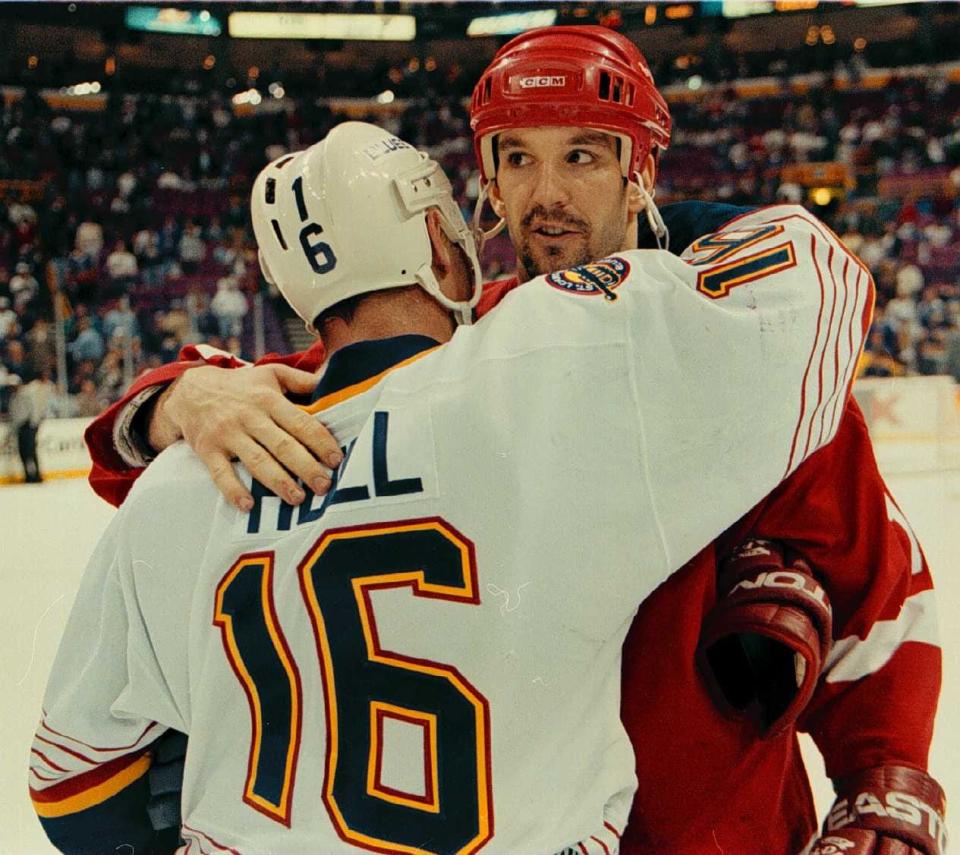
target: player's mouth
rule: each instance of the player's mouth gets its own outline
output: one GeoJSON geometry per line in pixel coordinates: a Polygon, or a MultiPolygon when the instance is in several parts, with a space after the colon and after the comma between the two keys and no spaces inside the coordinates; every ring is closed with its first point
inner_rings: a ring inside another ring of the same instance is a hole
{"type": "Polygon", "coordinates": [[[581,236],[584,232],[566,225],[541,224],[529,230],[531,233],[541,239],[548,241],[562,240],[581,236]]]}

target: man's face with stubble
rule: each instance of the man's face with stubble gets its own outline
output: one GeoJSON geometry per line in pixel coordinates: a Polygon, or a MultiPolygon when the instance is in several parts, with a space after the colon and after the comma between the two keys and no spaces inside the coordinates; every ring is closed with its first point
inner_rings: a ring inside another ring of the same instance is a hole
{"type": "Polygon", "coordinates": [[[516,128],[500,133],[497,139],[498,167],[491,195],[495,209],[505,220],[517,254],[519,278],[524,281],[535,276],[590,262],[627,248],[625,237],[629,217],[627,184],[622,177],[616,138],[599,131],[574,127],[516,128]]]}

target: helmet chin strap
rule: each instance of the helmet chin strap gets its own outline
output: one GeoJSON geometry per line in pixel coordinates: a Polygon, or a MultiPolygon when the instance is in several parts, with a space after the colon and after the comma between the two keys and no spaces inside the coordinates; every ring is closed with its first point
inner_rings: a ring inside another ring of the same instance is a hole
{"type": "Polygon", "coordinates": [[[500,233],[506,227],[506,220],[501,217],[499,221],[492,229],[485,231],[481,228],[480,220],[483,207],[489,197],[489,182],[481,180],[481,189],[474,210],[472,221],[472,229],[477,246],[477,252],[478,256],[482,254],[486,242],[500,233]]]}
{"type": "Polygon", "coordinates": [[[473,309],[479,300],[482,290],[482,276],[478,267],[473,267],[474,286],[471,298],[467,301],[455,301],[445,295],[442,290],[434,272],[431,264],[424,264],[414,275],[417,281],[425,291],[444,307],[451,311],[458,326],[463,325],[471,325],[473,321],[473,309]]]}
{"type": "Polygon", "coordinates": [[[644,203],[647,221],[653,233],[659,249],[669,250],[669,232],[663,219],[653,199],[653,194],[645,189],[640,173],[636,171],[633,174],[633,179],[644,203]]]}

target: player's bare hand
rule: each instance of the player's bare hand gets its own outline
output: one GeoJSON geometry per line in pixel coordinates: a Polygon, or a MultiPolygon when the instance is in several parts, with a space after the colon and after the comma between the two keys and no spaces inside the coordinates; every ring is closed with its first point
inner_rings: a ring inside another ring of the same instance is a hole
{"type": "Polygon", "coordinates": [[[259,481],[290,504],[299,504],[306,496],[295,480],[297,476],[317,494],[327,493],[331,483],[330,472],[343,458],[336,441],[323,425],[285,398],[284,391],[302,395],[311,393],[316,383],[315,375],[283,365],[267,365],[229,370],[205,365],[187,370],[160,397],[149,422],[149,441],[157,451],[183,437],[204,461],[221,493],[237,508],[250,511],[254,500],[237,476],[231,461],[238,458],[259,481]]]}

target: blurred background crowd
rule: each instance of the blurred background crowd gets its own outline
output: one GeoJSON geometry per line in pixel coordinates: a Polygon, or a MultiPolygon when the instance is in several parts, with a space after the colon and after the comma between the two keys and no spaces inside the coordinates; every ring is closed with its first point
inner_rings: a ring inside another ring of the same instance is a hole
{"type": "MultiPolygon", "coordinates": [[[[102,31],[108,83],[55,89],[68,60],[45,62],[40,48],[8,51],[0,116],[0,414],[7,412],[16,388],[34,381],[48,416],[96,416],[139,372],[176,359],[182,345],[203,342],[245,358],[306,346],[301,325],[260,277],[246,201],[254,175],[271,159],[314,143],[339,121],[354,117],[376,122],[431,153],[447,170],[468,221],[479,189],[466,111],[470,82],[503,40],[489,39],[482,50],[414,48],[410,59],[379,58],[367,75],[338,73],[314,50],[315,80],[280,79],[255,65],[238,71],[223,55],[200,56],[202,68],[220,66],[216,77],[182,70],[159,78],[133,66],[126,76],[117,73],[116,47],[102,31]]],[[[806,13],[804,42],[794,51],[744,49],[731,27],[685,24],[678,36],[651,50],[646,31],[637,36],[672,107],[673,142],[661,161],[657,201],[718,200],[746,206],[798,201],[817,213],[869,267],[877,283],[877,310],[860,371],[863,375],[950,374],[960,382],[960,11],[956,5],[925,4],[925,11],[892,6],[883,13],[909,22],[882,39],[850,9],[850,30],[806,13]]],[[[488,249],[483,260],[487,280],[513,272],[509,242],[501,236],[488,249]]],[[[610,4],[586,4],[585,23],[610,13],[610,4]]]]}

